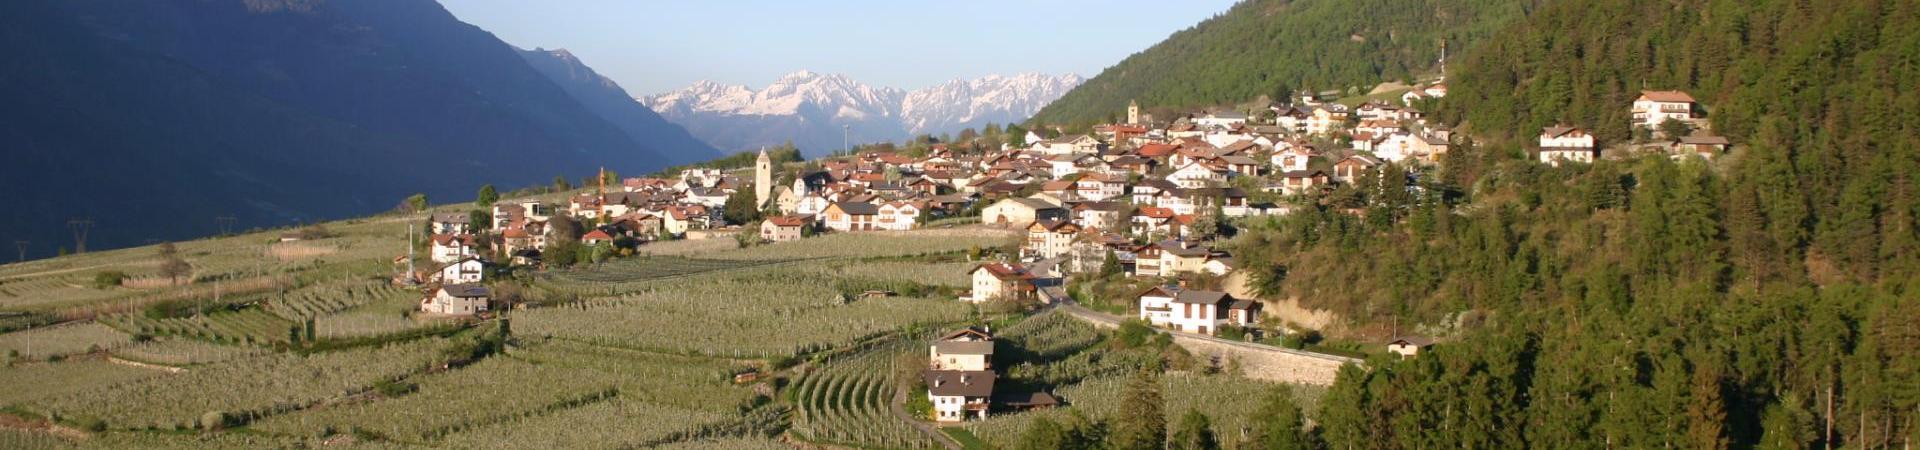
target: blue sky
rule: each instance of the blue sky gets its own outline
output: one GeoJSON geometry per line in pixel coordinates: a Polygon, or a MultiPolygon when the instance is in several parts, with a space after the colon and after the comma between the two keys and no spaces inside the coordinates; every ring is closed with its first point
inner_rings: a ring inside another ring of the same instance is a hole
{"type": "Polygon", "coordinates": [[[702,79],[759,88],[786,73],[802,69],[843,74],[869,84],[915,89],[957,78],[1028,72],[1081,74],[1089,77],[1125,57],[1229,8],[1234,0],[1182,0],[1175,2],[1135,0],[802,1],[750,0],[440,0],[458,18],[490,31],[519,47],[566,48],[635,95],[646,95],[678,88],[702,79]]]}

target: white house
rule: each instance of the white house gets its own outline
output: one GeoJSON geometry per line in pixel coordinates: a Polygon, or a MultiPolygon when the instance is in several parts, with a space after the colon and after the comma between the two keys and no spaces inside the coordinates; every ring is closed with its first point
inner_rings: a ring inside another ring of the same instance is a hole
{"type": "Polygon", "coordinates": [[[995,225],[1005,227],[1022,226],[1041,219],[1064,219],[1068,217],[1068,211],[1058,205],[1044,200],[1028,198],[1012,198],[1002,200],[982,209],[982,224],[995,225]]]}
{"type": "Polygon", "coordinates": [[[888,202],[877,207],[874,228],[880,230],[902,231],[916,229],[921,212],[921,208],[912,203],[906,202],[888,202]]]}
{"type": "Polygon", "coordinates": [[[1597,154],[1596,142],[1593,136],[1585,130],[1577,127],[1563,126],[1545,127],[1539,138],[1540,153],[1538,158],[1542,163],[1557,165],[1563,161],[1590,163],[1594,160],[1597,154]]]}
{"type": "Polygon", "coordinates": [[[962,299],[972,302],[982,302],[998,299],[1017,299],[1031,297],[1036,290],[1033,280],[1033,276],[1024,266],[1014,263],[987,263],[977,266],[969,272],[972,290],[970,296],[962,299]]]}
{"type": "Polygon", "coordinates": [[[442,263],[451,263],[467,257],[471,257],[476,255],[475,237],[471,235],[460,235],[436,234],[431,237],[432,243],[430,256],[432,261],[442,263]]]}
{"type": "Polygon", "coordinates": [[[929,367],[935,370],[982,371],[992,370],[991,359],[994,352],[994,343],[991,335],[983,330],[975,328],[968,328],[945,335],[930,346],[929,367]]]}
{"type": "Polygon", "coordinates": [[[473,229],[470,215],[466,213],[434,213],[430,217],[431,229],[429,233],[455,235],[472,233],[473,229]]]}
{"type": "Polygon", "coordinates": [[[1028,239],[1022,247],[1023,254],[1037,256],[1043,258],[1052,258],[1066,254],[1069,250],[1074,239],[1080,231],[1080,227],[1072,222],[1060,220],[1044,220],[1033,222],[1028,229],[1028,239]]]}
{"type": "Polygon", "coordinates": [[[1192,161],[1166,177],[1182,188],[1197,188],[1224,185],[1227,181],[1229,172],[1224,165],[1216,164],[1210,161],[1192,161]]]}
{"type": "Polygon", "coordinates": [[[1632,107],[1632,126],[1636,128],[1645,128],[1651,130],[1659,130],[1660,125],[1669,120],[1677,120],[1690,123],[1695,117],[1694,105],[1695,99],[1683,91],[1642,91],[1642,95],[1635,100],[1632,107]]]}
{"type": "Polygon", "coordinates": [[[1224,292],[1204,291],[1165,286],[1158,286],[1147,290],[1139,296],[1140,317],[1150,323],[1180,331],[1211,335],[1217,334],[1223,326],[1249,327],[1256,323],[1261,307],[1257,301],[1236,299],[1224,292]]]}
{"type": "Polygon", "coordinates": [[[455,284],[478,283],[483,281],[484,275],[485,263],[477,258],[467,257],[445,266],[439,270],[437,276],[441,283],[455,284]]]}
{"type": "Polygon", "coordinates": [[[1244,114],[1233,112],[1216,112],[1192,119],[1191,121],[1194,125],[1205,128],[1210,128],[1214,127],[1223,128],[1233,128],[1248,123],[1248,117],[1244,114]]]}
{"type": "Polygon", "coordinates": [[[1432,346],[1432,340],[1421,336],[1399,336],[1389,342],[1388,349],[1391,353],[1399,354],[1403,357],[1411,357],[1432,346]]]}
{"type": "Polygon", "coordinates": [[[928,388],[929,399],[933,403],[936,422],[958,422],[970,419],[986,419],[997,374],[991,371],[929,370],[924,372],[923,379],[928,388]]]}
{"type": "Polygon", "coordinates": [[[805,215],[771,216],[761,223],[760,235],[763,240],[770,242],[783,242],[801,239],[805,233],[804,229],[813,226],[812,216],[805,215]]]}
{"type": "Polygon", "coordinates": [[[470,315],[488,311],[490,299],[490,292],[486,287],[476,284],[448,284],[434,291],[434,295],[422,301],[421,306],[421,311],[426,313],[452,315],[470,315]]]}

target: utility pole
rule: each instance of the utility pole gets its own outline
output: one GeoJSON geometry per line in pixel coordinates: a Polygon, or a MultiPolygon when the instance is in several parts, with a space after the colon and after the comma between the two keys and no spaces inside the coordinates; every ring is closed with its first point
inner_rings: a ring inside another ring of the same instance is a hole
{"type": "Polygon", "coordinates": [[[73,231],[76,243],[75,254],[85,253],[86,249],[85,243],[87,238],[88,233],[95,223],[90,219],[80,219],[70,219],[67,224],[69,229],[73,231]]]}
{"type": "Polygon", "coordinates": [[[220,236],[227,236],[231,234],[232,227],[237,221],[236,217],[229,215],[223,215],[214,218],[220,229],[220,236]]]}
{"type": "Polygon", "coordinates": [[[850,144],[850,124],[843,124],[843,150],[846,154],[851,155],[850,144]]]}
{"type": "Polygon", "coordinates": [[[17,240],[13,242],[18,252],[18,258],[16,262],[24,262],[27,250],[30,242],[26,240],[17,240]]]}

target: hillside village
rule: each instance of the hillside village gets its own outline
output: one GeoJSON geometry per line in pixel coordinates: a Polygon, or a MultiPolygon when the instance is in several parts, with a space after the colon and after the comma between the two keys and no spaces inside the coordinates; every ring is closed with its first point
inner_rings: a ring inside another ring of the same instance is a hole
{"type": "MultiPolygon", "coordinates": [[[[1217,246],[1236,223],[1308,207],[1340,207],[1328,194],[1343,184],[1387,186],[1382,177],[1401,176],[1405,189],[1420,190],[1418,178],[1464,140],[1444,127],[1429,125],[1418,107],[1446,94],[1444,82],[1409,89],[1396,104],[1369,100],[1352,107],[1308,92],[1260,111],[1200,111],[1161,121],[1131,105],[1123,123],[1094,126],[1089,135],[1029,131],[994,150],[932,141],[919,151],[867,150],[816,161],[776,163],[763,149],[750,169],[688,168],[671,177],[599,178],[598,184],[555,205],[532,200],[494,204],[482,227],[472,222],[478,215],[436,214],[429,225],[432,260],[445,265],[421,276],[430,285],[420,311],[446,315],[489,314],[490,302],[483,282],[489,266],[541,266],[547,259],[644,254],[652,243],[680,239],[722,239],[731,233],[737,246],[775,245],[827,234],[907,231],[968,223],[1020,233],[1017,250],[972,265],[959,301],[1019,310],[1073,303],[1069,290],[1081,278],[1130,278],[1133,289],[1118,316],[1175,332],[1253,340],[1296,332],[1285,318],[1265,316],[1262,302],[1229,293],[1238,289],[1221,281],[1239,268],[1232,253],[1217,246]]],[[[1580,125],[1559,125],[1541,129],[1535,153],[1539,164],[1583,163],[1660,151],[1676,158],[1712,158],[1728,151],[1728,141],[1701,131],[1700,107],[1684,92],[1646,91],[1630,107],[1639,142],[1602,145],[1580,125]]],[[[936,422],[958,422],[986,417],[988,411],[1040,407],[1056,403],[1046,392],[1016,393],[995,390],[991,334],[971,328],[935,340],[924,378],[936,422]]],[[[1434,345],[1434,338],[1396,332],[1381,344],[1386,352],[1409,358],[1434,345]]]]}
{"type": "MultiPolygon", "coordinates": [[[[1420,177],[1464,139],[1442,126],[1428,124],[1419,106],[1447,94],[1443,80],[1409,88],[1396,104],[1375,100],[1349,106],[1313,92],[1255,111],[1200,111],[1161,121],[1131,105],[1123,123],[1094,126],[1089,134],[1058,134],[1033,129],[993,150],[934,142],[917,152],[866,150],[839,157],[776,165],[763,148],[751,169],[688,168],[671,177],[600,178],[597,185],[558,204],[533,200],[493,204],[481,227],[472,222],[483,215],[438,214],[429,225],[432,261],[444,265],[420,276],[421,281],[450,284],[479,282],[485,265],[524,266],[644,253],[648,242],[732,235],[743,246],[788,242],[821,234],[908,230],[973,222],[1025,234],[1014,257],[975,266],[965,301],[1030,300],[1050,303],[1067,295],[1036,288],[1035,281],[1109,269],[1144,280],[1226,276],[1236,270],[1234,255],[1215,246],[1240,219],[1286,215],[1297,207],[1341,205],[1326,195],[1338,186],[1373,182],[1390,174],[1407,178],[1395,185],[1418,191],[1420,177]]],[[[1602,143],[1579,124],[1542,128],[1535,151],[1540,164],[1582,163],[1658,151],[1678,158],[1712,158],[1729,150],[1729,141],[1704,131],[1700,106],[1685,92],[1646,91],[1630,106],[1634,127],[1644,138],[1632,143],[1602,143]]],[[[1162,303],[1139,302],[1139,317],[1172,328],[1208,334],[1258,323],[1258,303],[1222,300],[1220,312],[1183,309],[1173,316],[1162,303]],[[1188,316],[1214,318],[1209,323],[1188,322],[1188,316]]],[[[486,306],[460,304],[459,293],[482,295],[485,289],[461,288],[423,300],[422,311],[473,314],[486,306]]],[[[1168,291],[1169,297],[1198,297],[1168,291]]]]}

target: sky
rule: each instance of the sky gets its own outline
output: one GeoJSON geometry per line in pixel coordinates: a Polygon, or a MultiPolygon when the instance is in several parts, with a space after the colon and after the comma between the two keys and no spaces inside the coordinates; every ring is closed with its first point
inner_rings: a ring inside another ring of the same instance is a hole
{"type": "Polygon", "coordinates": [[[758,89],[787,73],[802,70],[843,74],[870,85],[916,89],[959,78],[1034,72],[1052,74],[1076,73],[1089,78],[1129,55],[1229,8],[1235,0],[1182,0],[1175,2],[1136,0],[978,0],[956,1],[890,0],[440,0],[458,18],[492,32],[508,43],[523,48],[565,48],[636,97],[666,92],[704,79],[758,89]]]}

